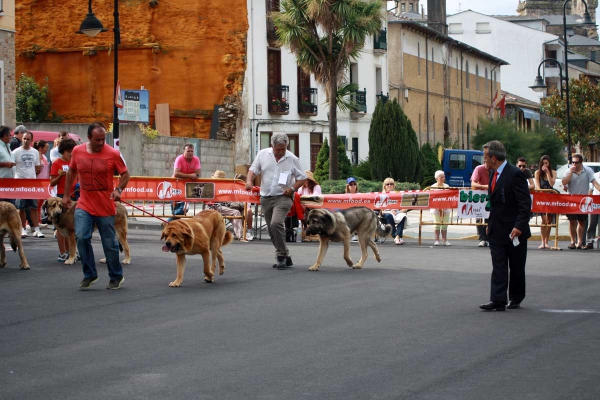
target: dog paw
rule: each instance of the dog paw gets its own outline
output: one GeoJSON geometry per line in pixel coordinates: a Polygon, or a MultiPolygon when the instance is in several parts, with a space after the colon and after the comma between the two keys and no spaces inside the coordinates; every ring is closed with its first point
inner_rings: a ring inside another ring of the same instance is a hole
{"type": "Polygon", "coordinates": [[[124,259],[122,262],[123,265],[127,265],[131,264],[131,259],[124,259]]]}
{"type": "Polygon", "coordinates": [[[375,257],[377,261],[377,262],[381,262],[381,257],[378,255],[375,256],[375,257]]]}
{"type": "Polygon", "coordinates": [[[6,266],[6,262],[2,263],[0,263],[0,268],[4,268],[6,266]]]}
{"type": "Polygon", "coordinates": [[[29,270],[30,268],[30,266],[28,265],[22,265],[19,267],[23,270],[29,270]]]}
{"type": "Polygon", "coordinates": [[[205,275],[204,280],[207,283],[213,283],[214,281],[214,277],[210,277],[207,275],[205,275]]]}
{"type": "Polygon", "coordinates": [[[354,264],[352,260],[351,260],[347,261],[347,263],[348,267],[353,268],[354,266],[354,264]]]}
{"type": "Polygon", "coordinates": [[[169,287],[181,287],[181,282],[174,281],[174,282],[169,283],[169,287]]]}
{"type": "Polygon", "coordinates": [[[354,269],[361,269],[362,267],[361,265],[357,264],[356,264],[351,267],[354,269]]]}
{"type": "Polygon", "coordinates": [[[223,266],[219,268],[219,275],[223,275],[225,271],[225,266],[223,266]]]}
{"type": "Polygon", "coordinates": [[[106,264],[106,258],[103,258],[99,260],[99,263],[106,264]]]}
{"type": "Polygon", "coordinates": [[[71,258],[73,259],[68,259],[63,263],[66,265],[71,265],[75,264],[76,260],[75,258],[71,258]]]}
{"type": "Polygon", "coordinates": [[[315,265],[314,265],[310,267],[309,266],[308,270],[313,271],[317,271],[319,270],[319,266],[315,265]]]}

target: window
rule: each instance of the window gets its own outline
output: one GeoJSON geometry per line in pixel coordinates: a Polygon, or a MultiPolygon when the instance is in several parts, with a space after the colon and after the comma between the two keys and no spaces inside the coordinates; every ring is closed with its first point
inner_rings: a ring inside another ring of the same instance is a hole
{"type": "Polygon", "coordinates": [[[350,83],[354,83],[358,84],[358,64],[356,63],[351,63],[350,66],[350,83]]]}
{"type": "Polygon", "coordinates": [[[383,91],[382,69],[380,68],[376,68],[375,71],[375,83],[376,85],[375,90],[377,96],[378,94],[383,93],[382,89],[383,91]]]}
{"type": "Polygon", "coordinates": [[[450,154],[449,164],[449,168],[451,169],[458,170],[462,170],[466,169],[466,154],[455,153],[451,153],[453,154],[450,154]]]}
{"type": "MultiPolygon", "coordinates": [[[[298,144],[299,142],[299,134],[288,134],[289,143],[287,149],[291,152],[298,157],[300,153],[298,152],[299,148],[298,144]]],[[[274,132],[260,132],[260,148],[262,149],[267,148],[271,146],[271,138],[274,132]]]]}
{"type": "Polygon", "coordinates": [[[449,23],[448,26],[448,33],[451,34],[463,34],[462,23],[449,23]]]}
{"type": "Polygon", "coordinates": [[[485,81],[484,79],[485,92],[486,96],[488,93],[488,81],[487,83],[488,77],[488,70],[486,66],[485,71],[485,81]]]}
{"type": "Polygon", "coordinates": [[[434,47],[432,47],[431,50],[431,68],[432,80],[436,79],[435,78],[435,73],[434,56],[434,47]]]}
{"type": "Polygon", "coordinates": [[[477,22],[476,25],[476,33],[479,34],[487,34],[491,33],[490,26],[489,22],[477,22]]]}
{"type": "Polygon", "coordinates": [[[402,3],[401,6],[401,11],[403,14],[406,10],[406,3],[402,3]]]}
{"type": "Polygon", "coordinates": [[[418,58],[417,65],[417,71],[419,76],[421,75],[420,66],[420,42],[418,42],[417,45],[417,54],[418,58]]]}
{"type": "Polygon", "coordinates": [[[476,64],[475,76],[476,90],[477,91],[479,91],[479,75],[478,64],[476,64]]]}
{"type": "Polygon", "coordinates": [[[3,13],[4,12],[3,7],[3,0],[0,0],[0,13],[3,13]]]}
{"type": "Polygon", "coordinates": [[[479,154],[475,154],[477,155],[473,155],[472,160],[472,164],[473,168],[483,164],[483,155],[479,154]]]}
{"type": "Polygon", "coordinates": [[[458,57],[456,57],[456,74],[457,86],[459,86],[459,64],[458,57]]]}
{"type": "Polygon", "coordinates": [[[466,88],[468,89],[470,88],[470,84],[469,69],[469,64],[467,60],[465,63],[465,70],[466,88]]]}
{"type": "Polygon", "coordinates": [[[409,5],[409,10],[410,12],[414,12],[414,5],[415,4],[411,3],[409,5]]]}

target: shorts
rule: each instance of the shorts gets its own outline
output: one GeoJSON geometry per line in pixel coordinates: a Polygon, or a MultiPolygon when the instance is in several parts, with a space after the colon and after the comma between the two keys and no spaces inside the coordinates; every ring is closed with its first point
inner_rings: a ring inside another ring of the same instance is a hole
{"type": "Polygon", "coordinates": [[[17,199],[16,203],[16,207],[20,210],[33,209],[37,210],[38,206],[38,201],[34,199],[17,199]]]}
{"type": "Polygon", "coordinates": [[[587,221],[588,215],[589,214],[567,214],[567,217],[569,221],[587,221]]]}

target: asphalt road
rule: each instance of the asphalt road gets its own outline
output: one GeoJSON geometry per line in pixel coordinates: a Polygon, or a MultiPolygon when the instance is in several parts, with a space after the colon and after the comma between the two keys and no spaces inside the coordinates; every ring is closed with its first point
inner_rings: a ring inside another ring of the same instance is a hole
{"type": "MultiPolygon", "coordinates": [[[[158,231],[132,231],[130,235],[133,263],[125,267],[126,281],[120,291],[104,290],[108,280],[105,266],[99,266],[100,281],[89,292],[78,291],[82,265],[66,266],[56,262],[57,247],[53,239],[26,239],[25,248],[32,270],[19,271],[17,254],[8,254],[9,266],[0,270],[0,399],[442,399],[600,399],[598,360],[600,353],[600,267],[598,251],[541,251],[531,242],[527,267],[529,292],[522,309],[483,313],[477,306],[489,298],[490,250],[476,247],[475,241],[456,241],[448,248],[417,247],[415,239],[397,247],[389,240],[380,246],[383,261],[378,265],[371,256],[362,271],[347,268],[341,257],[341,247],[333,244],[320,272],[307,271],[317,255],[316,243],[290,244],[295,266],[282,272],[271,268],[274,252],[270,242],[234,243],[224,248],[228,270],[211,285],[203,282],[199,256],[190,256],[183,288],[168,288],[175,275],[175,256],[161,252],[158,231]]],[[[95,239],[96,259],[100,258],[100,241],[95,239]]],[[[358,258],[358,246],[352,245],[352,257],[358,258]]]]}

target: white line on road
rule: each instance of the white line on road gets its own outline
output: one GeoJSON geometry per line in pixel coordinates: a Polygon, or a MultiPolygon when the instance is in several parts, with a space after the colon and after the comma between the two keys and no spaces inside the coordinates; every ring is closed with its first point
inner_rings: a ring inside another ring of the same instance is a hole
{"type": "Polygon", "coordinates": [[[596,310],[578,309],[580,310],[574,309],[561,310],[557,309],[542,309],[541,311],[545,312],[556,313],[574,313],[595,314],[600,314],[600,311],[596,310]]]}

